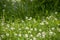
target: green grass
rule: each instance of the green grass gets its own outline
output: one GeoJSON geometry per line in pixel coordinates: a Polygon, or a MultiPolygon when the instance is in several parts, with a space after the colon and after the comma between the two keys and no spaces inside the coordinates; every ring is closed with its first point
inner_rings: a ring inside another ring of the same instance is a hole
{"type": "Polygon", "coordinates": [[[60,20],[54,16],[52,14],[51,16],[45,17],[45,20],[44,18],[40,19],[36,19],[31,17],[25,17],[25,20],[21,19],[15,19],[12,23],[12,20],[7,21],[5,22],[4,20],[4,23],[1,19],[0,21],[0,25],[1,23],[0,28],[0,39],[3,40],[60,40],[60,20]]]}

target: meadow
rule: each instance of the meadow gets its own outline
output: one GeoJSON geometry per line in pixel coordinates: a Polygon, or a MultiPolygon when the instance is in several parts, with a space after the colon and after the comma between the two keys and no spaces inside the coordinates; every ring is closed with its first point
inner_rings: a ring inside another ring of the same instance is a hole
{"type": "Polygon", "coordinates": [[[46,0],[48,1],[44,0],[39,0],[41,1],[37,0],[27,0],[29,1],[25,0],[19,0],[21,1],[17,0],[5,0],[7,1],[4,0],[0,1],[0,40],[60,40],[60,11],[59,7],[60,9],[59,3],[60,5],[59,0],[55,1],[56,0],[46,0]]]}

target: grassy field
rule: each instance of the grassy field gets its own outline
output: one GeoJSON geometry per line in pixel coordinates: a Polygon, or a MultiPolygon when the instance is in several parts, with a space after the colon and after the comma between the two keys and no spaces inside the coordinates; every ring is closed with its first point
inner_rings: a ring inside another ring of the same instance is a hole
{"type": "Polygon", "coordinates": [[[9,21],[3,20],[3,17],[0,21],[0,40],[60,40],[60,20],[58,19],[59,18],[53,15],[50,15],[50,16],[40,19],[39,18],[37,19],[31,17],[27,17],[26,15],[25,20],[21,19],[14,19],[14,21],[13,21],[10,19],[9,21]]]}

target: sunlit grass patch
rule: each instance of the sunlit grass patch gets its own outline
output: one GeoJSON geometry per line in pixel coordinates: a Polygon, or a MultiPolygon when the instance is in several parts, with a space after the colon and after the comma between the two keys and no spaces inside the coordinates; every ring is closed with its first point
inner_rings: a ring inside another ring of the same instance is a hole
{"type": "Polygon", "coordinates": [[[37,20],[34,18],[30,17],[26,17],[26,19],[24,20],[17,19],[13,21],[15,22],[9,21],[6,23],[1,21],[3,20],[0,20],[0,25],[1,23],[0,28],[1,26],[0,31],[0,39],[3,40],[59,40],[60,35],[59,37],[60,33],[60,26],[59,28],[60,24],[60,23],[58,19],[53,16],[48,16],[50,17],[46,17],[46,19],[41,19],[43,20],[39,19],[37,20]]]}

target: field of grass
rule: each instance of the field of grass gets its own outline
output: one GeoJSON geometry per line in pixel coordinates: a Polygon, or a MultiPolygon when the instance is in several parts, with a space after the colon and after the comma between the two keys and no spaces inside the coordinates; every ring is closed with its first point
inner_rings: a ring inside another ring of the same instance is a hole
{"type": "Polygon", "coordinates": [[[14,19],[14,20],[13,22],[10,18],[10,20],[5,22],[2,18],[0,21],[0,40],[60,40],[60,21],[56,16],[50,15],[50,16],[40,19],[39,18],[37,19],[31,17],[27,17],[26,15],[25,20],[21,19],[14,19]]]}

